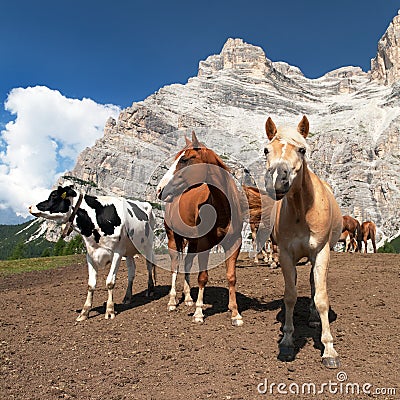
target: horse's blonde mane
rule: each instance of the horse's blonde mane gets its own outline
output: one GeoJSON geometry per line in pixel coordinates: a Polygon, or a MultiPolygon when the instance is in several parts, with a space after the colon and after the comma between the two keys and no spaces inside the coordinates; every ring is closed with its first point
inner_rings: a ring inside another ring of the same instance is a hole
{"type": "Polygon", "coordinates": [[[309,147],[306,141],[306,140],[295,128],[291,127],[283,126],[284,127],[279,127],[276,134],[272,140],[271,142],[275,140],[281,140],[286,142],[296,147],[305,147],[308,152],[309,148],[309,147]]]}

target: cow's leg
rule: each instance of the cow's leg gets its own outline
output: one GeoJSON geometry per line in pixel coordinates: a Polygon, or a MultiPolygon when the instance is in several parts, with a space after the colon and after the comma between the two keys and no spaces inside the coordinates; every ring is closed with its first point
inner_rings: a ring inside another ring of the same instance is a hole
{"type": "Polygon", "coordinates": [[[193,261],[194,258],[196,254],[191,250],[193,250],[189,244],[188,251],[188,252],[185,258],[184,269],[185,273],[184,288],[184,294],[185,298],[184,299],[185,305],[190,306],[194,305],[193,304],[193,300],[190,293],[190,271],[192,267],[193,261]]]}
{"type": "Polygon", "coordinates": [[[281,248],[280,258],[280,262],[285,284],[284,296],[285,312],[285,320],[283,328],[283,337],[279,345],[279,353],[278,358],[283,361],[293,361],[295,354],[293,336],[294,330],[293,315],[294,309],[297,299],[296,276],[296,268],[295,263],[291,255],[285,250],[283,252],[281,248]]]}
{"type": "Polygon", "coordinates": [[[96,286],[97,276],[97,269],[94,263],[87,253],[88,277],[88,288],[87,297],[81,312],[79,316],[75,320],[79,322],[87,319],[90,311],[92,307],[93,299],[93,294],[96,286]]]}
{"type": "Polygon", "coordinates": [[[171,260],[171,271],[172,275],[171,282],[171,289],[169,294],[168,311],[172,311],[176,309],[177,302],[176,297],[176,282],[178,270],[179,261],[178,256],[179,255],[178,251],[173,249],[169,249],[169,253],[171,260]]]}
{"type": "Polygon", "coordinates": [[[146,294],[147,297],[152,297],[154,296],[155,278],[155,274],[156,274],[155,270],[155,266],[151,260],[147,259],[146,258],[146,263],[148,274],[148,286],[146,294]],[[154,280],[153,277],[153,273],[154,275],[154,280]]]}
{"type": "Polygon", "coordinates": [[[124,305],[125,304],[130,304],[132,301],[132,287],[135,276],[136,269],[136,265],[133,257],[131,256],[127,256],[126,258],[126,262],[128,273],[128,283],[125,296],[123,300],[124,305]]]}
{"type": "Polygon", "coordinates": [[[196,303],[196,308],[195,312],[193,316],[193,321],[197,323],[204,323],[204,317],[202,308],[203,306],[203,301],[205,285],[207,284],[208,280],[208,273],[207,269],[208,267],[209,251],[204,251],[199,253],[198,252],[198,257],[199,269],[200,271],[198,275],[198,284],[199,288],[198,297],[196,303]]]}
{"type": "Polygon", "coordinates": [[[118,270],[121,260],[122,256],[118,253],[114,253],[113,256],[111,265],[109,273],[106,280],[106,285],[108,292],[108,297],[106,306],[105,319],[111,319],[115,318],[113,292],[116,280],[118,270]]]}
{"type": "Polygon", "coordinates": [[[328,316],[329,310],[329,301],[327,291],[327,276],[330,253],[329,243],[327,243],[321,251],[317,255],[315,259],[315,264],[313,268],[314,272],[315,291],[314,302],[320,316],[322,328],[321,341],[324,346],[324,351],[322,360],[324,365],[329,368],[338,368],[340,365],[339,357],[333,345],[333,338],[331,334],[328,316]]]}

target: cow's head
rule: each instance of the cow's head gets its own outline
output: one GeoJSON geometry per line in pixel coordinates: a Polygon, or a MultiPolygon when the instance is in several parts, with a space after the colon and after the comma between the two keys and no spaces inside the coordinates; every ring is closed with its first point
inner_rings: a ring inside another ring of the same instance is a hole
{"type": "Polygon", "coordinates": [[[72,211],[72,198],[77,196],[77,193],[69,186],[63,187],[59,186],[57,189],[51,192],[48,199],[39,203],[35,206],[30,206],[29,211],[32,215],[56,221],[56,222],[63,223],[67,221],[72,211]]]}

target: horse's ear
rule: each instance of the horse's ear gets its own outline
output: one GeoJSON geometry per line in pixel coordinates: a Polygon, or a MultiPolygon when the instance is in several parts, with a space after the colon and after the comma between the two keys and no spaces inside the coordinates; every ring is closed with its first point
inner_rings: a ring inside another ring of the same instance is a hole
{"type": "Polygon", "coordinates": [[[276,135],[277,131],[277,129],[274,123],[271,118],[272,117],[269,117],[266,122],[265,127],[266,133],[269,140],[273,140],[271,139],[276,135]]]}
{"type": "Polygon", "coordinates": [[[200,142],[198,140],[194,131],[192,131],[192,145],[194,149],[199,148],[201,147],[200,142]]]}
{"type": "Polygon", "coordinates": [[[187,134],[184,135],[186,146],[187,146],[191,145],[191,141],[190,140],[186,135],[187,134]]]}
{"type": "Polygon", "coordinates": [[[309,132],[309,122],[306,116],[304,115],[297,128],[298,132],[305,138],[306,138],[309,132]]]}

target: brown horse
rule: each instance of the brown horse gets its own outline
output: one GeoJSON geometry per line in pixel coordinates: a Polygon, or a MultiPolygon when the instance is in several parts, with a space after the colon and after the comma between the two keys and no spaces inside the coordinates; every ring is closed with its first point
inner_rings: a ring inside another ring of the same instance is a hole
{"type": "Polygon", "coordinates": [[[271,118],[266,121],[266,131],[269,142],[264,151],[266,158],[266,166],[265,183],[267,192],[278,201],[274,229],[274,234],[280,251],[279,258],[285,282],[284,302],[285,306],[285,322],[283,328],[283,337],[279,345],[280,351],[278,358],[284,361],[292,361],[295,356],[293,336],[294,331],[293,318],[294,307],[297,299],[296,278],[296,263],[303,257],[308,257],[312,265],[310,277],[312,298],[321,321],[322,329],[321,340],[324,346],[324,351],[322,357],[323,364],[329,368],[337,368],[340,364],[338,355],[334,348],[328,317],[329,305],[327,290],[327,273],[330,256],[330,250],[340,237],[342,225],[341,212],[331,190],[308,168],[305,155],[308,147],[305,139],[309,131],[309,123],[305,115],[296,129],[285,127],[277,129],[271,118]]]}
{"type": "Polygon", "coordinates": [[[228,168],[216,154],[199,141],[193,131],[191,141],[187,140],[186,146],[178,153],[172,166],[161,180],[157,188],[158,197],[167,202],[165,213],[165,224],[168,240],[168,247],[171,260],[172,281],[168,310],[174,310],[177,304],[175,284],[178,272],[179,256],[183,252],[184,241],[187,242],[188,250],[185,260],[185,281],[184,285],[185,303],[190,306],[193,302],[190,296],[189,273],[195,256],[197,255],[199,267],[198,281],[199,289],[195,312],[193,318],[194,322],[202,323],[204,316],[202,310],[204,289],[208,279],[208,262],[210,250],[219,243],[225,251],[227,277],[229,288],[229,308],[231,312],[232,325],[241,326],[244,322],[238,310],[236,299],[236,261],[240,251],[242,241],[241,234],[243,222],[239,192],[231,175],[228,168]]]}
{"type": "MultiPolygon", "coordinates": [[[[370,239],[372,243],[373,248],[373,252],[376,253],[377,252],[376,247],[376,224],[371,221],[366,221],[362,223],[361,228],[361,232],[362,240],[364,243],[364,252],[367,253],[367,240],[370,239]]],[[[360,248],[360,253],[361,251],[361,246],[360,248]]]]}
{"type": "MultiPolygon", "coordinates": [[[[253,251],[255,252],[254,263],[258,263],[258,256],[261,251],[265,262],[268,263],[271,268],[275,268],[279,265],[278,254],[278,249],[275,241],[271,234],[266,244],[265,242],[261,243],[261,238],[266,235],[257,235],[262,221],[262,195],[263,195],[257,187],[242,185],[242,189],[246,196],[248,204],[249,216],[249,221],[252,238],[253,251]]],[[[268,228],[264,227],[267,230],[268,232],[268,228]]]]}
{"type": "Polygon", "coordinates": [[[344,251],[347,252],[353,251],[353,252],[357,251],[361,251],[358,248],[357,241],[350,235],[349,231],[345,230],[346,231],[343,231],[338,241],[338,243],[344,243],[344,251]]]}
{"type": "Polygon", "coordinates": [[[342,225],[342,233],[346,231],[349,233],[350,240],[351,242],[354,238],[357,242],[357,248],[359,248],[355,251],[361,251],[362,239],[360,222],[359,224],[358,220],[348,215],[344,215],[346,216],[343,216],[342,225]]]}

